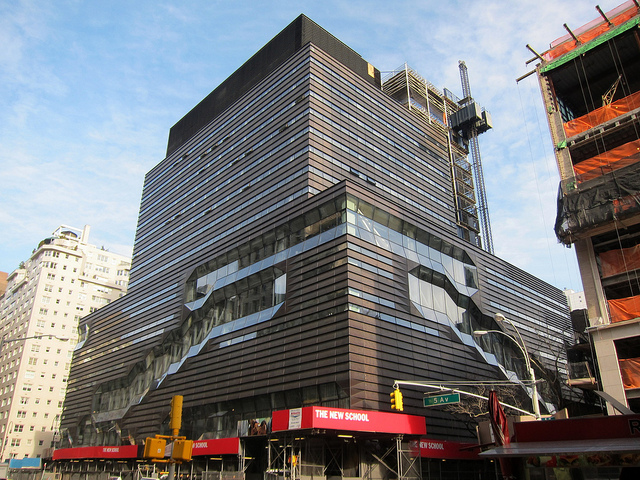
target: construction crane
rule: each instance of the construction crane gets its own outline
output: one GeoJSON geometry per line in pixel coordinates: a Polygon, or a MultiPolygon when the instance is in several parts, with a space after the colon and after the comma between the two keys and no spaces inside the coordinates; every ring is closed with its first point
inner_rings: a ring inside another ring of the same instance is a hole
{"type": "Polygon", "coordinates": [[[618,87],[622,79],[622,74],[620,74],[616,80],[612,85],[602,97],[603,106],[609,106],[612,102],[618,87]]]}
{"type": "MultiPolygon", "coordinates": [[[[483,248],[488,252],[493,254],[494,250],[486,196],[482,165],[478,140],[478,133],[476,125],[472,125],[469,134],[469,146],[471,154],[474,177],[478,202],[478,212],[483,240],[483,248]]],[[[464,61],[459,61],[459,67],[464,101],[473,102],[466,65],[464,61]]]]}

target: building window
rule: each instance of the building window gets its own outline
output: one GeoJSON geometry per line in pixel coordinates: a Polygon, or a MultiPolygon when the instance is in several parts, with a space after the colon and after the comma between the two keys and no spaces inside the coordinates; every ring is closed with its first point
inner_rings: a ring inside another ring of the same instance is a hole
{"type": "Polygon", "coordinates": [[[12,438],[11,442],[11,446],[13,447],[17,447],[20,446],[20,439],[12,438]]]}
{"type": "Polygon", "coordinates": [[[14,426],[14,432],[18,432],[18,433],[23,431],[24,426],[20,424],[18,424],[14,426]]]}

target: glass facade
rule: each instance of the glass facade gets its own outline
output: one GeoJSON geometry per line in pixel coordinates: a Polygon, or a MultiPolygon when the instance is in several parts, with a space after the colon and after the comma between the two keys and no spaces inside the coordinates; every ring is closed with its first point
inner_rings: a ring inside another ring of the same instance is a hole
{"type": "MultiPolygon", "coordinates": [[[[175,374],[187,359],[198,355],[208,343],[234,332],[245,333],[218,342],[218,349],[255,339],[274,329],[255,330],[256,326],[273,318],[285,301],[287,290],[287,273],[276,266],[296,256],[348,234],[374,246],[420,264],[408,272],[408,297],[427,322],[407,322],[382,311],[380,307],[395,309],[397,305],[381,296],[376,296],[353,287],[335,290],[320,300],[325,301],[347,296],[365,299],[379,307],[371,309],[349,303],[345,309],[435,336],[441,335],[430,322],[440,323],[454,330],[463,342],[476,347],[490,364],[501,365],[520,379],[528,376],[518,350],[505,339],[498,336],[476,342],[472,335],[474,330],[499,328],[493,319],[483,315],[471,298],[478,290],[477,268],[462,249],[393,215],[352,195],[342,195],[195,268],[186,285],[185,306],[190,312],[179,333],[169,336],[159,349],[163,353],[146,359],[146,367],[141,364],[134,375],[101,385],[94,398],[94,411],[99,417],[122,416],[129,407],[139,402],[149,390],[157,387],[167,375],[175,374]]],[[[385,264],[387,268],[376,267],[366,261],[349,258],[348,263],[383,277],[394,279],[389,258],[352,243],[345,236],[347,252],[353,251],[385,264]]],[[[317,315],[299,319],[298,323],[315,320],[317,315]]],[[[334,262],[327,267],[332,269],[342,264],[334,262]]]]}

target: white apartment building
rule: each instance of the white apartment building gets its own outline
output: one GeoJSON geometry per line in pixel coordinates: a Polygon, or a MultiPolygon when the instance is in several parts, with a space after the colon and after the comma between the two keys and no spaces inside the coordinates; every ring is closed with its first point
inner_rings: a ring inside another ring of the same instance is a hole
{"type": "Polygon", "coordinates": [[[41,241],[29,259],[21,263],[18,269],[8,275],[6,292],[0,299],[0,462],[10,458],[41,457],[46,458],[55,440],[66,390],[68,373],[75,346],[78,341],[77,324],[81,317],[124,295],[127,289],[131,259],[88,243],[90,226],[80,229],[60,225],[51,236],[41,241]]]}

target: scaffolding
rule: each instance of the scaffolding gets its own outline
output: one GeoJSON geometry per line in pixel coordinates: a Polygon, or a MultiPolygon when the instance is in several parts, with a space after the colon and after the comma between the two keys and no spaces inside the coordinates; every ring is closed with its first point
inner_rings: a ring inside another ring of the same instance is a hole
{"type": "Polygon", "coordinates": [[[478,199],[483,200],[480,215],[482,222],[486,227],[482,233],[485,238],[485,249],[493,254],[493,248],[485,197],[477,135],[491,128],[491,124],[489,114],[467,98],[461,100],[448,90],[441,91],[406,64],[383,76],[383,91],[389,95],[426,123],[446,136],[447,152],[451,168],[452,186],[454,195],[458,233],[460,237],[479,247],[483,246],[479,234],[481,230],[479,219],[478,199]],[[472,158],[478,158],[472,163],[468,160],[470,140],[476,143],[471,145],[472,158]],[[475,135],[471,134],[471,128],[475,129],[475,135]]]}

